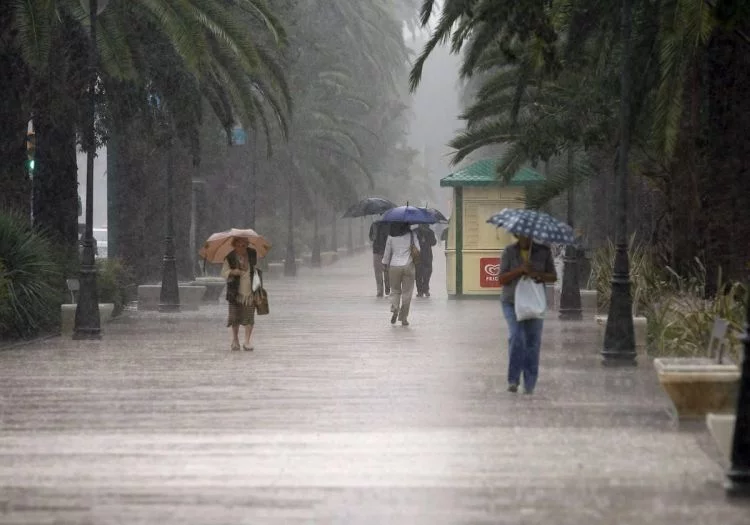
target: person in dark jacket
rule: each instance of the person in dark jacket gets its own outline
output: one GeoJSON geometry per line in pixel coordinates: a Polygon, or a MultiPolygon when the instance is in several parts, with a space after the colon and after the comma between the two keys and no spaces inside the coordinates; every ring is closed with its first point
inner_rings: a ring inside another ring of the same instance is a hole
{"type": "Polygon", "coordinates": [[[377,222],[375,222],[370,226],[369,238],[372,244],[373,256],[373,266],[376,284],[377,297],[382,297],[390,294],[390,285],[388,272],[382,262],[384,252],[387,239],[389,235],[390,228],[389,224],[377,222]]]}
{"type": "Polygon", "coordinates": [[[416,266],[416,279],[417,297],[430,297],[430,281],[432,273],[433,257],[432,248],[437,242],[435,234],[427,224],[422,224],[417,228],[416,232],[421,248],[419,262],[416,266]]]}
{"type": "Polygon", "coordinates": [[[529,238],[517,235],[517,242],[507,246],[502,253],[499,283],[502,287],[502,308],[508,325],[509,335],[508,391],[516,393],[523,375],[525,394],[532,394],[537,384],[543,320],[541,319],[517,320],[515,312],[515,292],[517,283],[525,276],[539,283],[555,283],[557,276],[551,251],[547,246],[535,243],[529,238]]]}

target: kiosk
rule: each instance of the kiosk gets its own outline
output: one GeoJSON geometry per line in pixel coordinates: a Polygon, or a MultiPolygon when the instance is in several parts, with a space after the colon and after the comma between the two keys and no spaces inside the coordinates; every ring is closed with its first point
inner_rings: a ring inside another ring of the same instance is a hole
{"type": "Polygon", "coordinates": [[[500,294],[501,288],[498,281],[501,253],[505,246],[513,242],[514,238],[504,230],[486,222],[491,215],[505,208],[521,208],[525,206],[526,187],[544,181],[544,176],[528,167],[521,168],[507,184],[497,178],[496,168],[500,159],[485,159],[476,162],[442,179],[439,185],[453,188],[452,206],[446,248],[447,289],[449,297],[454,299],[471,297],[496,296],[500,294]]]}

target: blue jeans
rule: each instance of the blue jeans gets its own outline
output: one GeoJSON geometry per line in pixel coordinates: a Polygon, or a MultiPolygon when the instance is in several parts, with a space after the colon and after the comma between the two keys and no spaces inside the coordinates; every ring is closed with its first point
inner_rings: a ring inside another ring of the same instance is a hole
{"type": "Polygon", "coordinates": [[[509,354],[508,383],[519,385],[522,373],[525,391],[533,391],[536,385],[538,374],[541,339],[543,327],[543,319],[534,319],[517,322],[514,304],[502,302],[503,312],[509,328],[509,354]]]}

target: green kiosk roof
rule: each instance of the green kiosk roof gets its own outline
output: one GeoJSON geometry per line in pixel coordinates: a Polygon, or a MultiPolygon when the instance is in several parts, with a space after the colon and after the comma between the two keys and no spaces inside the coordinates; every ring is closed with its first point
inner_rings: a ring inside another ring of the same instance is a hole
{"type": "MultiPolygon", "coordinates": [[[[492,158],[478,161],[440,180],[440,187],[447,187],[482,186],[502,185],[503,181],[498,179],[496,168],[501,159],[492,158]]],[[[516,173],[507,186],[523,186],[544,181],[544,176],[528,167],[523,167],[516,173]]]]}

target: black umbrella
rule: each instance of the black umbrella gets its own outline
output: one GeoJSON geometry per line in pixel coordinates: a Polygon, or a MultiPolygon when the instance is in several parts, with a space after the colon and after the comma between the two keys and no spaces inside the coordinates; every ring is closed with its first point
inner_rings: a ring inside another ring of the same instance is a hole
{"type": "Polygon", "coordinates": [[[437,222],[442,223],[448,223],[449,221],[444,215],[444,214],[435,208],[422,208],[420,209],[424,209],[434,216],[437,222]]]}
{"type": "Polygon", "coordinates": [[[395,208],[396,204],[386,199],[378,197],[370,197],[362,200],[350,207],[343,216],[343,218],[353,218],[371,215],[379,215],[390,209],[395,208]]]}

